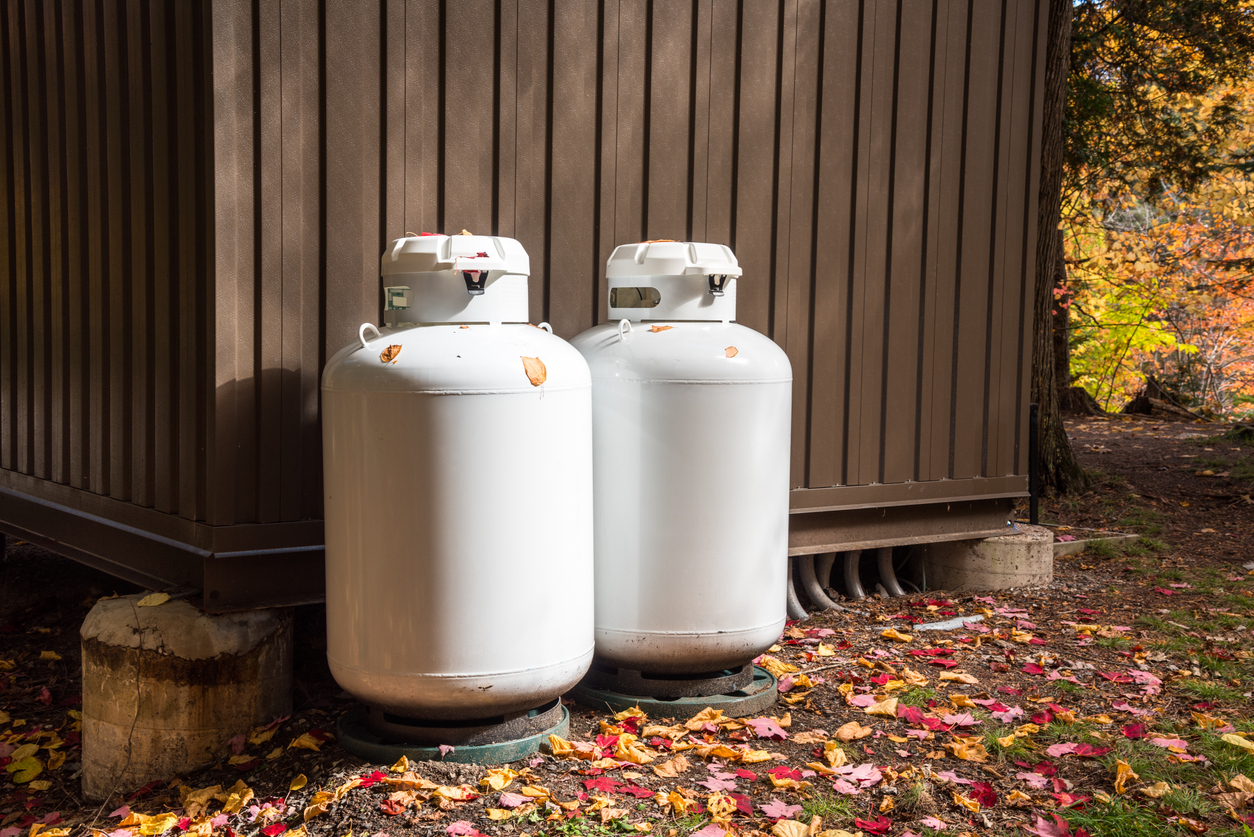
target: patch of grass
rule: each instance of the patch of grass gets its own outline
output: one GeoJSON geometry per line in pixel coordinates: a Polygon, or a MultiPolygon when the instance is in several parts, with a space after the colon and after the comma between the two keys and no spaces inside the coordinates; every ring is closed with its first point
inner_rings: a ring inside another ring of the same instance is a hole
{"type": "Polygon", "coordinates": [[[1219,806],[1212,802],[1195,788],[1189,787],[1187,788],[1177,788],[1163,795],[1160,801],[1177,813],[1197,819],[1201,819],[1219,811],[1219,806]]]}
{"type": "Polygon", "coordinates": [[[1158,837],[1165,834],[1180,834],[1182,829],[1168,825],[1154,807],[1141,805],[1124,798],[1117,798],[1107,804],[1089,806],[1082,810],[1067,810],[1064,815],[1073,830],[1083,828],[1091,834],[1106,837],[1158,837]]]}
{"type": "Polygon", "coordinates": [[[854,816],[855,812],[853,804],[849,797],[824,792],[816,795],[802,802],[803,812],[798,819],[808,824],[816,816],[821,817],[825,823],[835,827],[837,823],[846,822],[854,816]]]}
{"type": "Polygon", "coordinates": [[[1233,663],[1208,654],[1199,654],[1197,658],[1199,669],[1215,678],[1230,679],[1235,677],[1240,673],[1240,669],[1233,663]]]}
{"type": "MultiPolygon", "coordinates": [[[[1008,746],[1003,746],[998,740],[998,731],[990,729],[986,731],[983,740],[984,747],[990,755],[999,763],[1011,760],[1026,760],[1031,755],[1024,739],[1017,738],[1008,746]]],[[[1008,735],[1009,731],[1004,734],[1008,735]]]]}
{"type": "Polygon", "coordinates": [[[928,783],[920,781],[911,784],[897,796],[894,809],[906,814],[911,814],[918,810],[930,794],[928,783]]]}
{"type": "Polygon", "coordinates": [[[1098,639],[1095,644],[1100,647],[1110,650],[1125,650],[1131,647],[1131,642],[1125,638],[1119,637],[1103,637],[1098,639]]]}
{"type": "Polygon", "coordinates": [[[1136,617],[1133,622],[1134,626],[1148,629],[1164,633],[1172,633],[1179,630],[1168,624],[1165,619],[1152,615],[1143,614],[1136,617]]]}
{"type": "Polygon", "coordinates": [[[1149,643],[1153,647],[1165,651],[1169,651],[1179,653],[1189,653],[1193,648],[1196,642],[1192,638],[1180,637],[1173,637],[1157,641],[1149,643]]]}
{"type": "Polygon", "coordinates": [[[1054,685],[1059,691],[1068,694],[1078,694],[1085,691],[1084,687],[1066,680],[1059,680],[1054,685]]]}
{"type": "Polygon", "coordinates": [[[1232,610],[1247,612],[1254,612],[1254,597],[1245,596],[1237,594],[1230,594],[1220,598],[1220,603],[1232,610]]]}
{"type": "Polygon", "coordinates": [[[1103,559],[1111,559],[1119,556],[1122,551],[1116,543],[1105,539],[1097,539],[1089,542],[1085,550],[1085,554],[1092,558],[1103,559]]]}
{"type": "Polygon", "coordinates": [[[1123,517],[1116,521],[1116,525],[1125,528],[1133,529],[1142,535],[1142,540],[1147,542],[1146,545],[1153,549],[1157,542],[1143,536],[1154,536],[1162,534],[1165,515],[1155,509],[1138,506],[1128,510],[1123,517]]]}
{"type": "Polygon", "coordinates": [[[1157,580],[1176,581],[1183,581],[1186,579],[1186,575],[1182,570],[1176,569],[1167,569],[1158,573],[1157,580]]]}
{"type": "Polygon", "coordinates": [[[1112,778],[1116,772],[1116,757],[1127,763],[1139,777],[1139,781],[1147,786],[1159,781],[1164,781],[1173,785],[1189,785],[1196,781],[1198,772],[1195,766],[1189,763],[1181,764],[1171,762],[1166,759],[1167,751],[1145,741],[1135,740],[1117,740],[1115,744],[1115,751],[1102,758],[1102,762],[1112,778]]]}
{"type": "Polygon", "coordinates": [[[928,708],[928,701],[933,701],[937,699],[937,694],[933,689],[918,687],[913,687],[900,695],[898,699],[898,703],[919,708],[928,708]]]}
{"type": "Polygon", "coordinates": [[[1240,691],[1224,684],[1200,679],[1189,678],[1175,684],[1180,690],[1202,701],[1207,701],[1220,704],[1243,704],[1245,699],[1240,691]]]}
{"type": "MultiPolygon", "coordinates": [[[[1248,777],[1254,775],[1254,754],[1224,741],[1217,735],[1209,733],[1202,733],[1193,750],[1207,757],[1212,772],[1216,781],[1225,783],[1239,773],[1248,777]]],[[[1248,723],[1233,724],[1239,728],[1254,726],[1248,723]]]]}

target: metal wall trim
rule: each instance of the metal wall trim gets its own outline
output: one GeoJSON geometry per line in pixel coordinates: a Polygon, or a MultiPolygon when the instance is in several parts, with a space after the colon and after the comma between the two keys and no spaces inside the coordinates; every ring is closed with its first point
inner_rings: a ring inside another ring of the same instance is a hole
{"type": "Polygon", "coordinates": [[[794,489],[790,496],[790,507],[792,514],[948,502],[955,502],[985,498],[1015,498],[1028,496],[1027,476],[1007,476],[994,478],[974,478],[959,480],[942,480],[859,486],[844,486],[810,489],[794,489]]]}

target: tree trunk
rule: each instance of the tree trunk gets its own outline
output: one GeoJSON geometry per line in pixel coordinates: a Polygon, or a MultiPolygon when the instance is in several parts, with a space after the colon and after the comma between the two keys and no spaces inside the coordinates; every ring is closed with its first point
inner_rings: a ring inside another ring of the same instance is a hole
{"type": "Polygon", "coordinates": [[[1063,118],[1067,76],[1070,64],[1071,0],[1050,0],[1048,38],[1046,61],[1040,190],[1038,198],[1038,230],[1034,310],[1031,396],[1040,406],[1040,473],[1042,486],[1063,494],[1087,488],[1089,480],[1077,461],[1065,431],[1059,407],[1058,387],[1070,383],[1057,381],[1054,327],[1054,289],[1058,272],[1064,270],[1062,233],[1059,229],[1063,154],[1063,118]]]}

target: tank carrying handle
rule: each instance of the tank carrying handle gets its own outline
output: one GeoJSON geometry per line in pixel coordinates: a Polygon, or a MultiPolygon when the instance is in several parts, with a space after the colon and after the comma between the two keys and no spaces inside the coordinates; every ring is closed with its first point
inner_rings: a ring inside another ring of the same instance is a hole
{"type": "Polygon", "coordinates": [[[621,342],[625,342],[630,337],[634,330],[631,321],[625,318],[620,320],[618,327],[618,333],[621,342]]]}
{"type": "Polygon", "coordinates": [[[540,322],[537,327],[540,329],[545,331],[550,334],[553,334],[553,330],[551,325],[547,322],[540,322]]]}
{"type": "Polygon", "coordinates": [[[708,274],[709,292],[712,296],[719,297],[723,296],[725,287],[729,277],[727,274],[708,274]]]}
{"type": "Polygon", "coordinates": [[[359,338],[363,348],[369,349],[365,336],[366,329],[371,329],[374,333],[374,337],[377,338],[381,336],[381,333],[377,327],[371,323],[367,322],[361,325],[359,329],[359,338]]]}

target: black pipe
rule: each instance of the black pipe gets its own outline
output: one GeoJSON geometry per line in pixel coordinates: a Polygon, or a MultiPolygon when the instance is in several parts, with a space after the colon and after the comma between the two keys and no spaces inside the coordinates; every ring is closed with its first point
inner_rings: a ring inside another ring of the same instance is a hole
{"type": "Polygon", "coordinates": [[[1029,511],[1029,523],[1035,525],[1039,523],[1040,473],[1039,452],[1040,422],[1040,414],[1039,403],[1030,403],[1029,408],[1029,489],[1030,496],[1029,511]]]}

